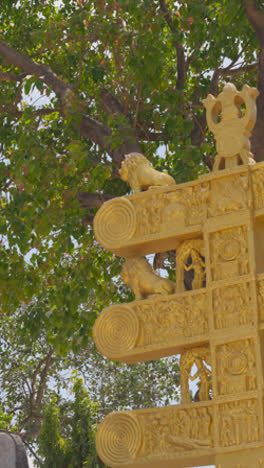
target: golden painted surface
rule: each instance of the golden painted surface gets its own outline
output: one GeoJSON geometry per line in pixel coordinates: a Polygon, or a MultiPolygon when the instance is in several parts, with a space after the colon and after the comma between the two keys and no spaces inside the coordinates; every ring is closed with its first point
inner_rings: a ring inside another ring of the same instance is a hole
{"type": "Polygon", "coordinates": [[[256,357],[254,343],[253,339],[246,339],[228,343],[221,344],[216,347],[216,369],[217,391],[219,395],[224,395],[240,393],[252,390],[256,390],[257,386],[256,365],[256,357]]]}
{"type": "Polygon", "coordinates": [[[175,182],[173,178],[167,174],[158,171],[154,169],[149,161],[142,154],[134,152],[126,155],[122,163],[121,168],[119,171],[122,181],[128,182],[134,192],[136,193],[149,188],[152,187],[171,185],[175,185],[175,182]]]}
{"type": "Polygon", "coordinates": [[[147,355],[155,350],[159,357],[180,352],[184,346],[192,340],[194,344],[202,339],[208,341],[208,331],[209,331],[206,293],[202,291],[198,293],[168,296],[132,302],[128,304],[119,304],[106,308],[100,315],[95,324],[93,332],[94,340],[100,352],[111,359],[117,359],[126,362],[137,362],[141,360],[145,360],[147,355]],[[167,355],[169,346],[172,350],[167,355]]]}
{"type": "Polygon", "coordinates": [[[206,401],[210,400],[211,396],[210,392],[212,391],[211,374],[211,364],[212,366],[210,351],[209,347],[201,347],[197,348],[193,348],[190,350],[185,351],[181,354],[180,363],[180,375],[181,397],[181,403],[191,403],[191,398],[189,386],[189,380],[193,381],[198,379],[199,395],[199,401],[206,401]],[[196,367],[196,371],[193,375],[191,372],[194,364],[196,367]]]}
{"type": "Polygon", "coordinates": [[[243,216],[254,209],[255,216],[259,216],[258,210],[264,209],[264,163],[258,163],[257,165],[248,167],[242,166],[205,175],[199,180],[169,187],[160,187],[131,195],[110,200],[99,209],[96,215],[94,225],[95,235],[99,243],[112,252],[125,257],[140,255],[176,248],[182,239],[200,236],[208,223],[221,226],[226,218],[232,226],[232,220],[235,214],[243,216]]]}
{"type": "Polygon", "coordinates": [[[178,185],[168,175],[156,172],[142,155],[128,155],[120,171],[122,179],[129,182],[134,194],[109,201],[99,210],[95,220],[95,234],[99,243],[111,251],[126,258],[121,276],[134,294],[135,300],[127,304],[116,304],[103,310],[95,324],[93,333],[96,344],[100,352],[110,358],[129,363],[180,354],[181,404],[169,407],[115,413],[106,417],[99,427],[97,438],[97,450],[103,461],[111,467],[150,468],[178,468],[214,464],[219,468],[264,468],[264,190],[264,163],[253,164],[249,140],[255,120],[257,90],[244,86],[240,93],[229,83],[216,98],[209,96],[205,101],[208,123],[216,138],[217,153],[213,173],[203,175],[196,181],[178,185]],[[145,255],[175,250],[176,280],[172,282],[153,271],[145,255]],[[190,394],[190,385],[193,380],[197,383],[198,389],[192,401],[190,394]],[[240,109],[244,102],[246,109],[244,115],[240,109]]]}
{"type": "Polygon", "coordinates": [[[176,251],[176,270],[177,274],[176,285],[176,291],[181,292],[185,291],[184,278],[185,272],[193,270],[192,290],[201,288],[204,286],[206,278],[205,263],[204,255],[205,255],[203,242],[202,239],[193,239],[189,240],[183,241],[176,251]]]}
{"type": "MultiPolygon", "coordinates": [[[[254,300],[253,302],[254,287],[250,281],[239,281],[241,282],[231,285],[226,285],[222,287],[214,288],[212,291],[213,308],[214,320],[214,325],[215,329],[222,330],[222,329],[250,325],[254,320],[254,300]]],[[[263,284],[263,295],[264,293],[264,282],[263,284]]],[[[263,310],[263,317],[264,315],[264,308],[263,310]]]]}
{"type": "MultiPolygon", "coordinates": [[[[105,309],[97,319],[93,332],[95,341],[102,354],[112,359],[118,359],[124,362],[137,362],[151,358],[149,354],[155,352],[155,358],[180,353],[191,343],[195,346],[205,342],[209,343],[210,335],[218,337],[231,333],[234,328],[241,334],[253,329],[257,322],[254,299],[255,281],[247,279],[237,280],[231,285],[227,280],[218,287],[214,282],[208,287],[192,291],[164,296],[160,295],[147,299],[133,301],[128,304],[116,304],[105,309]]],[[[258,294],[257,298],[259,306],[260,320],[264,320],[264,279],[259,279],[257,283],[263,295],[258,294]]]]}
{"type": "Polygon", "coordinates": [[[216,468],[264,468],[264,447],[259,447],[261,448],[248,449],[236,451],[231,454],[223,454],[216,457],[216,468]]]}
{"type": "Polygon", "coordinates": [[[194,457],[198,452],[212,451],[214,445],[212,429],[212,406],[203,406],[195,407],[191,405],[182,408],[178,405],[164,408],[126,412],[113,413],[105,418],[100,426],[97,437],[97,448],[99,456],[107,463],[111,466],[132,466],[136,463],[145,464],[158,461],[166,463],[166,461],[178,456],[182,458],[187,454],[194,457]]]}
{"type": "Polygon", "coordinates": [[[143,257],[132,257],[127,259],[122,269],[121,276],[123,282],[129,286],[132,290],[135,296],[135,299],[144,299],[150,297],[156,297],[160,295],[164,295],[173,294],[175,291],[175,284],[167,279],[161,278],[158,274],[154,273],[150,265],[147,260],[143,257]]]}
{"type": "Polygon", "coordinates": [[[248,247],[247,226],[239,226],[237,227],[217,231],[210,234],[210,248],[211,268],[212,280],[215,281],[227,279],[244,275],[249,274],[248,247]]]}
{"type": "Polygon", "coordinates": [[[259,407],[257,399],[251,399],[249,400],[237,400],[221,404],[218,406],[219,424],[220,446],[224,447],[237,446],[256,442],[260,440],[260,425],[258,411],[258,407],[259,407]]]}
{"type": "MultiPolygon", "coordinates": [[[[212,402],[204,403],[176,405],[170,407],[114,413],[106,417],[100,426],[97,437],[97,449],[100,457],[112,467],[126,466],[131,467],[142,466],[174,466],[169,463],[177,459],[180,466],[184,466],[185,459],[194,466],[206,455],[214,457],[229,450],[234,450],[241,446],[249,451],[250,447],[255,447],[256,453],[260,443],[260,429],[259,404],[256,398],[230,401],[216,405],[212,402]],[[217,432],[214,431],[214,418],[217,422],[217,432]]],[[[223,468],[228,467],[223,460],[223,468]]],[[[247,464],[250,468],[255,465],[247,464]]]]}
{"type": "Polygon", "coordinates": [[[224,167],[229,168],[241,164],[253,164],[254,162],[252,153],[250,151],[250,141],[251,131],[254,127],[256,120],[256,99],[259,93],[256,88],[251,88],[245,84],[240,93],[232,83],[228,83],[224,86],[224,90],[216,98],[210,94],[203,102],[206,112],[208,127],[215,134],[217,154],[215,158],[214,171],[218,170],[224,167]],[[242,114],[241,109],[243,103],[246,107],[245,115],[242,114]]]}

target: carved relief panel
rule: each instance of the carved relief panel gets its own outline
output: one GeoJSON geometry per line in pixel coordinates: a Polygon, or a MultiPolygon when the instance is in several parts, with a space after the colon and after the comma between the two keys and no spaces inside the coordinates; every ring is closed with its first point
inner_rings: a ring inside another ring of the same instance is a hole
{"type": "Polygon", "coordinates": [[[250,197],[249,188],[248,173],[244,174],[239,174],[224,178],[212,180],[211,183],[211,189],[210,200],[208,208],[208,213],[209,217],[219,216],[240,210],[244,210],[250,208],[252,203],[250,197]]]}
{"type": "Polygon", "coordinates": [[[215,350],[216,358],[216,368],[217,390],[218,395],[226,395],[235,394],[247,391],[256,390],[257,386],[256,363],[256,353],[253,338],[236,341],[234,342],[217,345],[215,350]]]}
{"type": "MultiPolygon", "coordinates": [[[[254,320],[254,308],[252,287],[250,282],[243,282],[245,281],[230,286],[226,285],[220,288],[214,288],[212,291],[213,308],[214,324],[215,329],[220,330],[224,328],[236,327],[240,326],[251,325],[254,320]]],[[[263,295],[264,293],[264,282],[263,284],[263,295]]]]}
{"type": "Polygon", "coordinates": [[[181,453],[200,450],[213,447],[212,428],[212,408],[208,407],[190,408],[181,408],[174,406],[169,408],[163,408],[159,410],[143,414],[138,413],[138,418],[140,423],[143,428],[144,442],[139,456],[146,458],[155,456],[159,457],[165,454],[181,453]]]}
{"type": "Polygon", "coordinates": [[[117,304],[104,309],[97,319],[93,330],[93,334],[96,345],[100,352],[111,359],[118,359],[124,362],[137,362],[154,349],[159,349],[162,356],[162,350],[171,347],[173,355],[177,346],[182,346],[186,343],[198,341],[202,335],[204,341],[208,341],[208,305],[207,295],[204,290],[202,293],[193,293],[181,295],[161,296],[151,299],[135,301],[128,304],[117,304]]]}
{"type": "Polygon", "coordinates": [[[206,293],[188,296],[176,297],[172,296],[166,300],[149,301],[144,303],[135,302],[133,307],[139,319],[140,323],[141,334],[139,339],[138,346],[144,346],[163,342],[168,343],[177,336],[192,337],[202,335],[208,333],[208,318],[206,308],[207,300],[206,293]]]}
{"type": "Polygon", "coordinates": [[[256,167],[252,172],[253,191],[254,199],[254,205],[255,209],[260,209],[264,207],[264,176],[263,165],[261,168],[259,164],[256,167]]]}
{"type": "Polygon", "coordinates": [[[219,438],[220,446],[227,447],[243,444],[249,444],[258,441],[260,438],[259,405],[257,399],[234,401],[221,404],[218,405],[219,429],[219,438]]]}
{"type": "Polygon", "coordinates": [[[259,279],[257,283],[257,291],[258,297],[257,295],[258,304],[259,320],[262,322],[264,322],[264,277],[260,279],[259,279]]]}
{"type": "Polygon", "coordinates": [[[160,193],[156,193],[153,189],[151,194],[144,198],[140,197],[136,198],[131,197],[130,200],[136,211],[136,228],[134,236],[136,238],[160,232],[162,233],[174,231],[189,225],[201,223],[206,215],[207,207],[206,202],[210,194],[210,188],[209,183],[196,184],[193,186],[188,186],[182,189],[160,193]]]}
{"type": "Polygon", "coordinates": [[[186,188],[185,191],[185,196],[187,207],[187,224],[192,225],[202,223],[207,216],[207,205],[210,198],[210,186],[209,182],[202,182],[204,183],[194,185],[186,188]]]}
{"type": "MultiPolygon", "coordinates": [[[[153,196],[144,198],[135,199],[131,198],[132,205],[134,206],[136,213],[136,228],[134,236],[135,238],[140,237],[159,232],[161,231],[162,219],[162,212],[168,204],[168,201],[165,194],[157,193],[153,193],[153,196]]],[[[178,213],[180,218],[180,213],[178,213]]],[[[184,216],[183,221],[184,223],[184,216]]]]}
{"type": "Polygon", "coordinates": [[[222,280],[244,275],[249,273],[248,250],[248,241],[247,226],[239,226],[214,232],[210,234],[211,273],[213,281],[222,280]]]}
{"type": "Polygon", "coordinates": [[[156,461],[166,464],[166,460],[173,460],[174,456],[185,457],[186,455],[191,457],[202,456],[206,453],[212,453],[214,444],[212,432],[212,407],[208,405],[194,408],[190,405],[184,408],[175,405],[170,407],[143,410],[114,412],[106,417],[100,425],[97,435],[96,444],[99,456],[108,466],[121,466],[147,463],[149,467],[156,461]]]}

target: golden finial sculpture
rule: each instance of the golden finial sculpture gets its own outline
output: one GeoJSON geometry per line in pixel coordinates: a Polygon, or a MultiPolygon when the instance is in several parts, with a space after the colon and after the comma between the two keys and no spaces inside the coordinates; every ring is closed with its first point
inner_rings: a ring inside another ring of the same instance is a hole
{"type": "Polygon", "coordinates": [[[210,94],[202,101],[206,110],[206,116],[209,129],[214,133],[216,144],[217,153],[213,169],[214,171],[219,169],[228,168],[242,164],[254,164],[253,154],[250,151],[250,139],[251,133],[256,121],[256,99],[259,93],[257,89],[244,85],[241,92],[237,91],[236,87],[232,83],[228,83],[224,86],[224,90],[216,98],[210,94]],[[244,115],[241,108],[244,103],[246,109],[244,115]]]}

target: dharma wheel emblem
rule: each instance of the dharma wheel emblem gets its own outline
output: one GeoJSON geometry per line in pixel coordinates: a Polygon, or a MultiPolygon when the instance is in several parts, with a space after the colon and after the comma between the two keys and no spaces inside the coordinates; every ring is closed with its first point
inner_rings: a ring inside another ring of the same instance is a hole
{"type": "Polygon", "coordinates": [[[236,87],[231,83],[225,85],[223,92],[222,91],[216,98],[210,94],[203,102],[206,112],[208,127],[215,135],[217,153],[213,169],[214,171],[225,168],[230,168],[242,164],[254,164],[253,154],[250,151],[250,136],[256,120],[256,107],[255,102],[259,93],[257,89],[244,85],[241,92],[237,91],[236,87]],[[243,103],[245,106],[245,114],[243,114],[242,109],[243,103]]]}

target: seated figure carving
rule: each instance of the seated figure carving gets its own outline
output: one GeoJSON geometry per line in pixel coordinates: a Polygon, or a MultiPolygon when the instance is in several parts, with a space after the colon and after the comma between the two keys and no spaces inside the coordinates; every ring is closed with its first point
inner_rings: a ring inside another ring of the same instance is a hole
{"type": "Polygon", "coordinates": [[[121,277],[124,283],[128,285],[132,290],[135,296],[135,300],[139,300],[160,295],[164,295],[173,294],[175,291],[175,284],[171,281],[167,279],[161,277],[154,273],[151,266],[148,262],[144,257],[132,257],[127,259],[124,265],[121,273],[121,277]]]}
{"type": "Polygon", "coordinates": [[[151,187],[164,186],[174,185],[176,184],[173,178],[169,175],[158,171],[153,168],[149,160],[139,153],[133,152],[134,153],[127,154],[121,165],[121,169],[119,171],[122,180],[129,183],[132,190],[136,193],[146,190],[151,187]]]}

